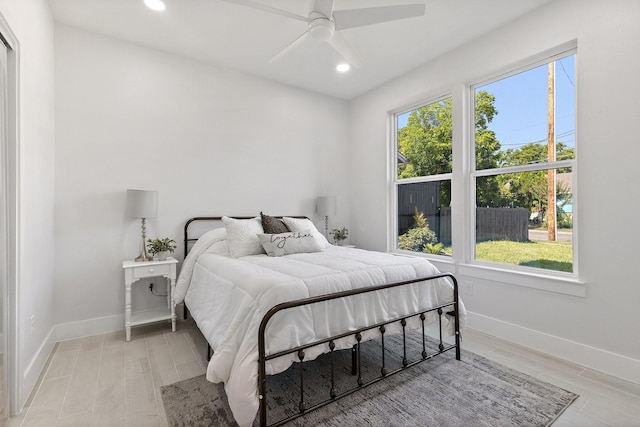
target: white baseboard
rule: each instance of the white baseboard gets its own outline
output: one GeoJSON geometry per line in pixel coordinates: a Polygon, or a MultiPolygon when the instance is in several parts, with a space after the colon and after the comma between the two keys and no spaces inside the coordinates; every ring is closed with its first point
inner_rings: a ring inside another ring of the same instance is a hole
{"type": "Polygon", "coordinates": [[[552,335],[486,316],[475,313],[468,312],[467,325],[468,327],[527,347],[549,355],[629,381],[640,384],[640,360],[635,359],[552,335]]]}
{"type": "MultiPolygon", "coordinates": [[[[629,381],[640,384],[640,360],[638,360],[541,332],[472,312],[468,312],[467,327],[513,342],[549,355],[629,381]]],[[[23,373],[23,381],[20,398],[20,407],[22,407],[36,383],[56,342],[117,331],[124,330],[124,315],[113,315],[97,318],[60,324],[54,326],[23,373]]]]}
{"type": "Polygon", "coordinates": [[[55,326],[55,335],[56,341],[60,341],[96,335],[123,330],[124,330],[124,314],[120,314],[84,320],[59,324],[55,326]]]}
{"type": "Polygon", "coordinates": [[[57,341],[55,335],[55,327],[53,327],[38,349],[35,354],[26,367],[22,374],[22,380],[19,389],[18,401],[16,406],[21,410],[35,387],[38,380],[57,341]]]}

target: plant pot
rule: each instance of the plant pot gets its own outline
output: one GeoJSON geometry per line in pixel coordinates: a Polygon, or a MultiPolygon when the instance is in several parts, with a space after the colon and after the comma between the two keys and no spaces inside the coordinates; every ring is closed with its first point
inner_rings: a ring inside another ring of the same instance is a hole
{"type": "Polygon", "coordinates": [[[168,251],[161,251],[163,252],[158,252],[156,255],[157,260],[160,261],[164,261],[166,260],[168,255],[168,251]]]}

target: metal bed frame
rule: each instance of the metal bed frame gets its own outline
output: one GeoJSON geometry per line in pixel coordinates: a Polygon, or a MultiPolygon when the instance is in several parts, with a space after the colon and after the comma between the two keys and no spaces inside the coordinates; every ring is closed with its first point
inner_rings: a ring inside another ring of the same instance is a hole
{"type": "MultiPolygon", "coordinates": [[[[359,390],[405,370],[412,366],[454,349],[456,359],[461,360],[458,282],[452,273],[441,273],[435,275],[420,277],[409,280],[306,298],[282,303],[271,308],[264,316],[258,329],[258,372],[259,414],[260,426],[267,427],[267,384],[266,363],[270,360],[290,354],[296,354],[299,361],[304,362],[305,350],[315,346],[328,344],[331,370],[331,384],[328,391],[327,399],[308,407],[304,399],[304,369],[300,369],[300,399],[298,405],[298,413],[269,425],[280,426],[359,390]],[[327,338],[286,350],[271,354],[266,354],[266,330],[269,320],[278,313],[287,309],[399,287],[417,283],[427,285],[429,282],[441,278],[449,278],[453,286],[453,301],[425,309],[383,322],[349,331],[327,338]],[[334,363],[335,341],[350,336],[355,337],[356,343],[352,349],[352,375],[357,375],[356,387],[339,392],[335,386],[335,368],[334,363]],[[382,364],[379,376],[365,382],[361,374],[361,353],[360,348],[363,332],[378,329],[381,339],[382,364]],[[403,349],[402,366],[390,371],[385,363],[385,339],[386,326],[396,322],[401,324],[403,349]],[[421,320],[422,350],[418,360],[409,361],[407,357],[407,341],[406,330],[407,320],[416,317],[421,320]],[[439,342],[437,352],[427,353],[425,324],[426,314],[435,311],[438,315],[439,342]],[[455,344],[444,344],[442,333],[442,315],[453,316],[455,344]]],[[[184,229],[184,255],[188,254],[188,244],[198,239],[189,237],[188,228],[195,221],[219,221],[222,217],[195,217],[186,221],[184,229]]],[[[233,217],[237,219],[249,219],[254,217],[233,217]]],[[[185,316],[188,309],[185,303],[185,316]]]]}

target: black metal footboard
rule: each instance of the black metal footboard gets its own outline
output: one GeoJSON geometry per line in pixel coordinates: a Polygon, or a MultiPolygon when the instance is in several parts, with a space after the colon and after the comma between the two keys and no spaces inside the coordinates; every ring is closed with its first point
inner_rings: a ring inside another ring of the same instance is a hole
{"type": "Polygon", "coordinates": [[[456,359],[460,361],[460,327],[458,301],[458,286],[456,278],[449,272],[423,277],[376,286],[318,296],[282,303],[270,309],[263,318],[260,325],[258,334],[259,367],[258,388],[260,401],[259,414],[261,426],[267,426],[267,386],[266,365],[267,361],[289,354],[296,354],[299,361],[304,362],[306,349],[320,345],[328,344],[331,358],[331,386],[328,391],[327,399],[307,408],[304,398],[304,369],[300,369],[300,398],[298,406],[298,413],[271,424],[271,426],[279,426],[348,395],[366,386],[370,385],[419,363],[455,348],[456,359]],[[278,312],[292,308],[383,290],[416,283],[427,286],[429,281],[447,277],[453,283],[453,301],[445,303],[403,316],[348,332],[269,355],[266,354],[265,332],[269,320],[278,312]],[[354,374],[358,375],[356,387],[341,392],[335,388],[333,359],[336,340],[354,335],[356,342],[354,349],[355,370],[354,374]],[[361,376],[360,346],[363,332],[378,329],[381,335],[382,349],[382,365],[380,369],[380,376],[365,382],[361,376]],[[402,327],[403,356],[401,368],[390,371],[385,364],[384,338],[386,330],[385,326],[399,321],[402,327]],[[422,326],[422,348],[421,357],[414,361],[408,361],[406,348],[407,344],[406,331],[407,320],[414,317],[420,318],[422,326]],[[427,314],[434,311],[438,313],[439,338],[438,351],[428,354],[426,347],[425,319],[427,314]],[[445,345],[442,336],[442,313],[453,315],[455,331],[455,345],[445,345]]]}

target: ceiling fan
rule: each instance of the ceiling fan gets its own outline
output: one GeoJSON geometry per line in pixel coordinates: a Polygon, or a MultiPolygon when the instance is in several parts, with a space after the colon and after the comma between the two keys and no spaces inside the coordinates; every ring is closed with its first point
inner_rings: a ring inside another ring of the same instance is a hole
{"type": "Polygon", "coordinates": [[[308,26],[306,31],[271,59],[269,63],[274,62],[309,39],[328,42],[352,67],[359,68],[363,63],[362,58],[348,40],[341,34],[341,30],[425,15],[425,4],[412,4],[333,11],[334,0],[312,0],[309,15],[306,17],[250,0],[222,0],[232,3],[264,11],[270,13],[305,22],[308,26]]]}

